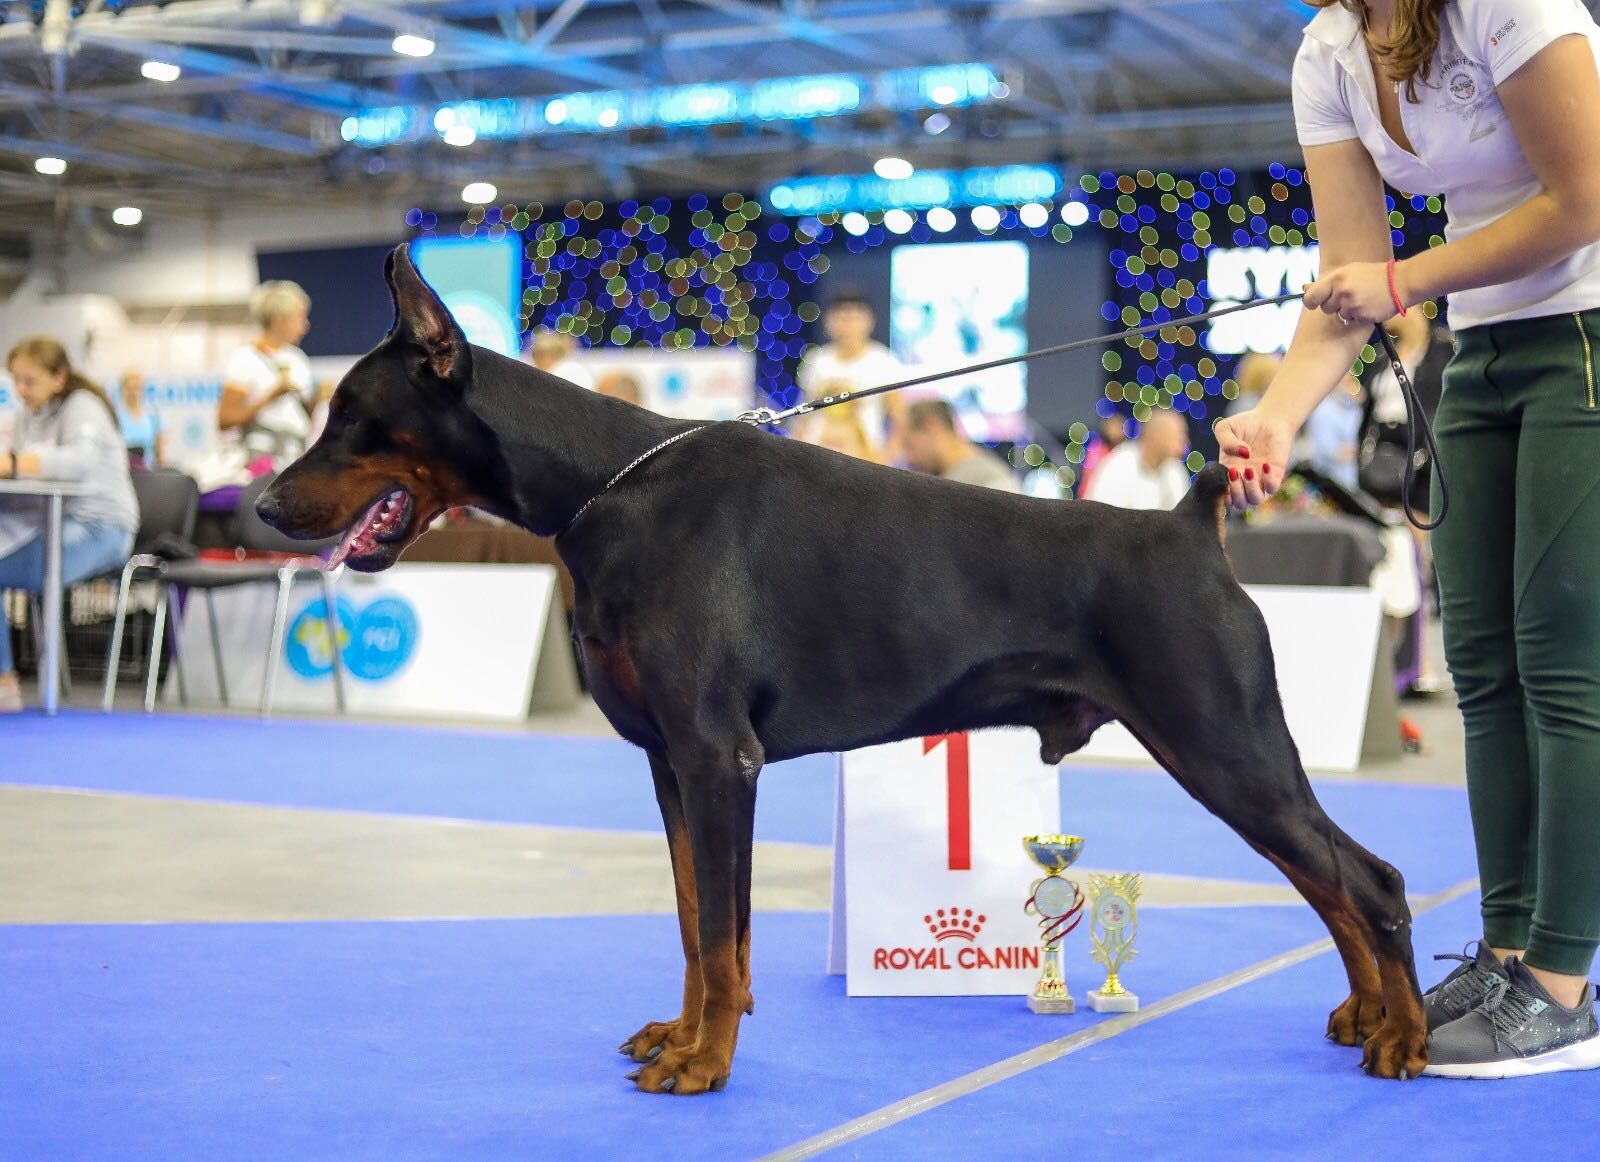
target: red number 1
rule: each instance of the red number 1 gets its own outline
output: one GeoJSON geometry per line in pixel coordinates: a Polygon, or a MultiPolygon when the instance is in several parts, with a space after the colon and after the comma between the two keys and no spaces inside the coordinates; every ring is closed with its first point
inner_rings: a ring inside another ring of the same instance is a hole
{"type": "Polygon", "coordinates": [[[971,870],[970,770],[968,737],[964,732],[924,737],[924,755],[929,754],[942,743],[946,743],[947,811],[947,837],[948,869],[953,870],[971,870]]]}

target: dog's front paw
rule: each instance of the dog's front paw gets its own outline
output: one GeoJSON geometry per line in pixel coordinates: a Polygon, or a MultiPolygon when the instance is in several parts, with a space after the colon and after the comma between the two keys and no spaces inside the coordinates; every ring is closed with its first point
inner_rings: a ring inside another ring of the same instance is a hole
{"type": "Polygon", "coordinates": [[[1353,993],[1329,1014],[1326,1037],[1339,1045],[1348,1046],[1360,1045],[1375,1034],[1381,1026],[1384,1012],[1381,999],[1377,997],[1364,998],[1353,993]]]}
{"type": "Polygon", "coordinates": [[[629,1074],[629,1078],[636,1081],[639,1088],[648,1092],[666,1092],[683,1095],[697,1094],[724,1089],[731,1071],[731,1060],[727,1053],[697,1044],[686,1048],[669,1048],[651,1063],[629,1074]]]}
{"type": "Polygon", "coordinates": [[[619,1052],[637,1062],[652,1061],[668,1049],[686,1048],[694,1043],[696,1031],[681,1018],[670,1021],[648,1023],[619,1046],[619,1052]]]}
{"type": "Polygon", "coordinates": [[[1373,1035],[1365,1041],[1362,1066],[1365,1071],[1375,1077],[1405,1080],[1419,1076],[1428,1063],[1426,1026],[1420,1023],[1385,1020],[1373,1035]]]}

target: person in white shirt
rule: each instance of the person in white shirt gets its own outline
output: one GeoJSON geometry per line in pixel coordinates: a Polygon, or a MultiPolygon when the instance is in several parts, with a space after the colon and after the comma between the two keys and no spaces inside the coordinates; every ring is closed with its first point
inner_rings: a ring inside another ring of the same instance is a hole
{"type": "Polygon", "coordinates": [[[260,331],[254,340],[234,350],[225,366],[218,418],[224,442],[243,445],[250,459],[267,455],[280,470],[304,451],[310,430],[310,410],[314,388],[310,362],[298,345],[309,329],[310,297],[294,282],[272,281],[260,285],[251,297],[248,313],[260,331]]]}
{"type": "MultiPolygon", "coordinates": [[[[814,347],[803,356],[796,379],[806,400],[888,384],[906,377],[906,371],[886,346],[874,340],[875,315],[866,297],[856,292],[842,292],[831,301],[823,316],[824,331],[830,342],[814,347]]],[[[900,458],[899,438],[906,405],[897,392],[893,392],[841,406],[858,420],[881,460],[890,464],[900,458]]]]}
{"type": "Polygon", "coordinates": [[[534,333],[529,354],[532,365],[541,370],[581,387],[593,389],[595,385],[592,374],[574,359],[575,342],[571,334],[547,329],[540,329],[534,333]]]}
{"type": "Polygon", "coordinates": [[[1182,463],[1189,450],[1187,421],[1177,413],[1165,409],[1154,411],[1141,426],[1137,438],[1124,441],[1102,459],[1088,484],[1084,498],[1128,509],[1172,509],[1188,493],[1191,475],[1182,463]]]}
{"type": "MultiPolygon", "coordinates": [[[[1293,73],[1294,112],[1317,216],[1322,268],[1279,374],[1257,408],[1216,423],[1234,504],[1258,503],[1281,479],[1294,433],[1318,401],[1338,385],[1376,325],[1446,294],[1457,345],[1437,415],[1439,459],[1433,506],[1448,485],[1449,515],[1433,536],[1446,651],[1465,725],[1466,771],[1480,874],[1482,941],[1458,968],[1425,995],[1422,1014],[1377,991],[1375,976],[1351,965],[1352,1000],[1330,1020],[1330,1035],[1349,1044],[1367,1036],[1367,1066],[1387,1076],[1428,1073],[1487,1078],[1600,1066],[1600,1037],[1587,978],[1600,937],[1600,494],[1600,67],[1600,28],[1579,0],[1309,0],[1322,10],[1307,27],[1293,73]],[[1447,243],[1396,262],[1383,183],[1411,194],[1443,194],[1448,218],[1447,243]]],[[[1329,883],[1331,903],[1368,925],[1337,883],[1329,883]]]]}

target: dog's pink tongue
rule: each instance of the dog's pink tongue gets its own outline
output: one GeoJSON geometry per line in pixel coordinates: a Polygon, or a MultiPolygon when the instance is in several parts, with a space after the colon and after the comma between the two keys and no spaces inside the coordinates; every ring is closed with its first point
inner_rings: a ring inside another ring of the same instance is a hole
{"type": "Polygon", "coordinates": [[[336,568],[348,558],[361,536],[369,529],[386,501],[381,498],[362,514],[359,520],[349,528],[329,558],[326,567],[330,571],[336,568]]]}

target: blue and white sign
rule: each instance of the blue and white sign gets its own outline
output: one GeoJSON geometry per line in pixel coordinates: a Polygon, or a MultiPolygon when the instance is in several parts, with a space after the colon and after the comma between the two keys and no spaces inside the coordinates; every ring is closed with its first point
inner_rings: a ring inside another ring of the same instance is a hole
{"type": "MultiPolygon", "coordinates": [[[[344,574],[339,578],[332,632],[320,586],[302,582],[291,605],[275,691],[275,711],[334,709],[332,674],[335,648],[343,665],[347,703],[350,713],[516,720],[526,715],[540,658],[568,648],[554,569],[548,566],[401,564],[380,575],[344,574]]],[[[230,699],[237,705],[253,705],[259,698],[273,614],[275,586],[261,585],[222,590],[215,595],[230,699]]],[[[217,697],[205,603],[190,602],[184,618],[183,645],[190,697],[201,701],[217,697]]],[[[570,667],[570,653],[552,660],[570,667]]],[[[175,684],[168,685],[167,699],[176,698],[175,684]]]]}

